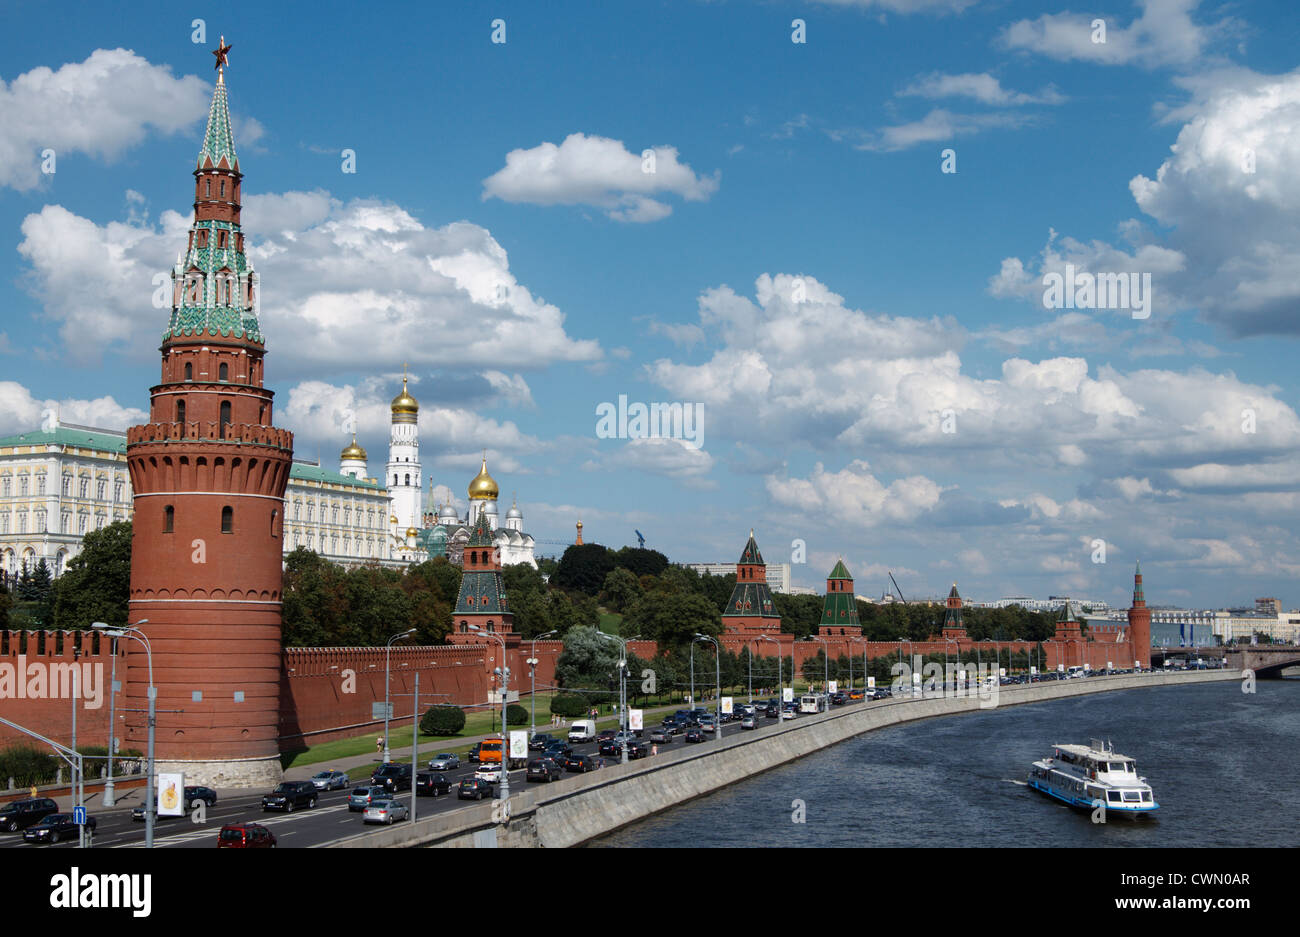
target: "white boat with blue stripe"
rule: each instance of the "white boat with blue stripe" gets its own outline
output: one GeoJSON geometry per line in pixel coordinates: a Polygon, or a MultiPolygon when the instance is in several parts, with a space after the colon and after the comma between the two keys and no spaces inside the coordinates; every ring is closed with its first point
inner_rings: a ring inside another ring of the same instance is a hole
{"type": "Polygon", "coordinates": [[[1028,786],[1074,807],[1090,809],[1104,803],[1106,813],[1134,817],[1150,815],[1159,809],[1152,790],[1145,778],[1138,775],[1134,758],[1115,753],[1110,744],[1093,738],[1088,745],[1055,744],[1053,756],[1033,763],[1028,779],[1028,786]]]}

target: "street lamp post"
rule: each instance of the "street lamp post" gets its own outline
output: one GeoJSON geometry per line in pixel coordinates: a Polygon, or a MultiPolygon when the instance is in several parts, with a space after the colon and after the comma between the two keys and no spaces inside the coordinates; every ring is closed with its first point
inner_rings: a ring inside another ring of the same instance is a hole
{"type": "Polygon", "coordinates": [[[620,745],[620,761],[623,765],[628,763],[627,738],[629,732],[626,699],[627,645],[628,639],[602,632],[597,632],[598,636],[620,643],[621,658],[619,662],[620,692],[620,728],[622,732],[622,741],[620,745]]]}
{"type": "Polygon", "coordinates": [[[715,646],[715,679],[717,686],[717,693],[715,701],[715,729],[719,742],[722,738],[721,701],[720,668],[720,644],[715,637],[696,632],[692,642],[692,648],[695,641],[704,640],[711,641],[715,646]]]}
{"type": "MultiPolygon", "coordinates": [[[[945,694],[947,687],[948,663],[948,655],[947,644],[954,644],[958,647],[956,653],[958,665],[960,666],[960,645],[954,638],[944,638],[945,644],[945,663],[943,685],[945,694]]],[[[954,691],[956,682],[956,675],[954,670],[954,691]]]]}
{"type": "Polygon", "coordinates": [[[498,799],[505,800],[509,798],[508,766],[507,703],[507,691],[509,671],[506,665],[506,649],[504,637],[494,632],[485,632],[478,625],[470,624],[467,629],[494,638],[501,644],[502,654],[500,665],[497,669],[500,680],[501,710],[502,726],[501,779],[498,790],[498,799]]]}
{"type": "MultiPolygon", "coordinates": [[[[913,643],[908,639],[899,639],[900,678],[901,680],[902,660],[902,646],[904,643],[908,644],[909,652],[909,665],[908,669],[910,673],[910,665],[914,656],[913,647],[913,643]]],[[[913,679],[908,689],[910,699],[912,686],[916,685],[917,681],[913,679]]]]}
{"type": "Polygon", "coordinates": [[[385,722],[382,760],[386,764],[390,761],[389,734],[389,724],[391,712],[390,691],[390,653],[393,642],[415,633],[416,629],[412,628],[391,637],[388,641],[386,647],[385,694],[385,722]]]}
{"type": "MultiPolygon", "coordinates": [[[[115,805],[114,781],[113,776],[113,758],[115,751],[115,717],[116,675],[116,663],[117,651],[116,638],[110,638],[110,650],[112,658],[110,685],[110,701],[107,776],[101,802],[104,807],[111,807],[115,805]]],[[[107,627],[106,623],[97,622],[92,624],[92,628],[101,630],[107,627]]]]}
{"type": "Polygon", "coordinates": [[[146,829],[146,848],[153,848],[154,838],[155,790],[156,786],[155,767],[156,704],[157,691],[153,679],[151,645],[147,636],[137,628],[140,625],[148,623],[148,619],[143,619],[130,626],[116,630],[101,622],[92,623],[92,627],[114,638],[126,636],[143,644],[146,651],[149,680],[147,692],[148,700],[148,763],[145,813],[146,829]]]}
{"type": "Polygon", "coordinates": [[[823,694],[828,693],[829,683],[829,663],[828,642],[822,636],[808,635],[807,640],[821,642],[823,646],[824,666],[824,675],[823,694]]]}
{"type": "Polygon", "coordinates": [[[536,642],[551,635],[557,634],[558,630],[552,630],[532,638],[532,653],[528,661],[530,668],[530,678],[531,688],[530,692],[531,714],[531,721],[530,740],[536,733],[535,708],[535,670],[539,661],[536,656],[536,642]]]}

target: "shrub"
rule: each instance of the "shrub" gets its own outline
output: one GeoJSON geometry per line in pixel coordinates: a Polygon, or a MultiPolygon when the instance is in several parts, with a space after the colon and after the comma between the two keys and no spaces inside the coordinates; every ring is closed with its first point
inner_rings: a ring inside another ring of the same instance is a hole
{"type": "Polygon", "coordinates": [[[506,714],[507,720],[507,724],[513,726],[530,724],[530,714],[528,709],[519,704],[510,704],[507,708],[506,714]]]}
{"type": "Polygon", "coordinates": [[[0,752],[0,783],[7,783],[8,778],[13,778],[15,786],[19,788],[52,783],[56,780],[57,773],[62,762],[56,756],[25,745],[16,745],[0,752]]]}
{"type": "Polygon", "coordinates": [[[466,719],[464,712],[458,707],[449,705],[439,705],[428,710],[421,719],[420,730],[422,734],[433,736],[453,736],[459,734],[465,725],[466,719]]]}
{"type": "Polygon", "coordinates": [[[574,693],[564,693],[555,695],[551,700],[550,709],[552,714],[564,717],[577,717],[585,715],[591,707],[589,702],[584,696],[574,693]]]}

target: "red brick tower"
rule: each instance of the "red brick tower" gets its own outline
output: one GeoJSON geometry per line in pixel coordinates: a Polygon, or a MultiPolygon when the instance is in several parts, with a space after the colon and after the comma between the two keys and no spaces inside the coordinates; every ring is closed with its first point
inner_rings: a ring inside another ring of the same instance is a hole
{"type": "Polygon", "coordinates": [[[1145,602],[1140,562],[1136,564],[1134,585],[1133,606],[1128,610],[1129,638],[1132,648],[1134,665],[1150,670],[1150,629],[1151,613],[1145,602]]]}
{"type": "MultiPolygon", "coordinates": [[[[284,497],[292,459],[292,434],[272,426],[272,392],[263,387],[264,342],[253,303],[257,277],[246,258],[240,222],[241,175],[231,133],[223,71],[227,46],[218,55],[218,76],[203,145],[196,168],[195,217],[184,258],[173,268],[174,308],[161,344],[161,383],[151,388],[150,423],[129,428],[127,452],[135,509],[130,595],[130,621],[149,620],[142,628],[151,642],[159,713],[156,733],[159,770],[184,771],[187,782],[219,787],[264,786],[281,778],[278,742],[281,657],[281,576],[284,497]]],[[[128,708],[145,709],[147,681],[145,654],[131,653],[128,676],[128,708]]],[[[147,731],[142,713],[128,713],[125,746],[143,750],[147,731]]]]}
{"type": "Polygon", "coordinates": [[[721,619],[726,634],[751,635],[769,633],[775,635],[780,633],[780,614],[776,607],[766,580],[766,567],[751,529],[750,535],[737,566],[737,578],[732,596],[722,611],[721,619]]]}
{"type": "Polygon", "coordinates": [[[967,631],[962,621],[961,612],[963,603],[954,582],[945,604],[946,608],[944,621],[942,629],[942,639],[967,640],[967,631]]]}

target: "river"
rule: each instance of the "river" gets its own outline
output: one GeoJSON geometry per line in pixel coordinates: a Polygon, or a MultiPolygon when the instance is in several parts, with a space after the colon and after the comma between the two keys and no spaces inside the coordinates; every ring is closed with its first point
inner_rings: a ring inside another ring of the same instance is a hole
{"type": "Polygon", "coordinates": [[[867,733],[645,820],[588,844],[594,847],[835,847],[1116,845],[1142,847],[1294,846],[1300,819],[1300,679],[1258,681],[1254,695],[1232,682],[1118,691],[924,720],[867,733]],[[1137,822],[1114,817],[1104,825],[1024,786],[1030,762],[1051,754],[1052,743],[1086,743],[1093,737],[1111,740],[1116,751],[1135,758],[1162,808],[1156,816],[1137,822]]]}

